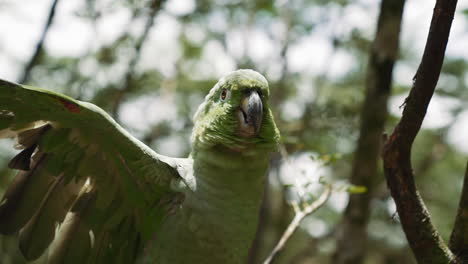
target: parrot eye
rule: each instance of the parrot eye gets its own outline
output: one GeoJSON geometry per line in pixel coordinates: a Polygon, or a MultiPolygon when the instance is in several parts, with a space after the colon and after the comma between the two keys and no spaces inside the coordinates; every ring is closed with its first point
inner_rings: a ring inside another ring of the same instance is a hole
{"type": "Polygon", "coordinates": [[[221,93],[220,97],[222,101],[225,101],[228,95],[228,93],[227,89],[223,89],[221,93]]]}

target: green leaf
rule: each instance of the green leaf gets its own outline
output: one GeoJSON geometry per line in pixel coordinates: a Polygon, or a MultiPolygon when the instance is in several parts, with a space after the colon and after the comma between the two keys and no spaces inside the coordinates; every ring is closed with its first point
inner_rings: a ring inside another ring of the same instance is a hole
{"type": "Polygon", "coordinates": [[[317,161],[321,161],[323,164],[324,165],[328,165],[332,164],[336,162],[342,158],[342,154],[340,153],[335,153],[331,154],[321,154],[317,156],[315,155],[310,155],[311,160],[317,161]]]}
{"type": "Polygon", "coordinates": [[[352,194],[361,194],[367,192],[367,187],[364,186],[354,185],[351,184],[351,185],[347,187],[346,191],[352,194]]]}
{"type": "Polygon", "coordinates": [[[330,181],[323,176],[320,176],[319,179],[318,183],[319,181],[319,183],[324,185],[329,184],[330,184],[330,181]]]}
{"type": "Polygon", "coordinates": [[[468,16],[468,8],[467,8],[463,10],[462,9],[462,13],[467,16],[468,16]]]}

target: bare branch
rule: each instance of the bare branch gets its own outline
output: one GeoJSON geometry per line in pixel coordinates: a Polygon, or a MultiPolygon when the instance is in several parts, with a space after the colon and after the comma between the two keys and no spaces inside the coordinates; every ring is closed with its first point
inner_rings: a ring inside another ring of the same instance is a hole
{"type": "Polygon", "coordinates": [[[59,0],[53,0],[51,7],[48,14],[46,23],[42,32],[40,38],[37,43],[36,46],[35,50],[29,61],[26,65],[21,78],[19,79],[19,83],[27,83],[29,80],[31,71],[34,66],[38,63],[41,53],[43,49],[43,45],[45,41],[51,25],[52,25],[55,16],[56,10],[59,0]]]}
{"type": "Polygon", "coordinates": [[[300,210],[295,210],[296,213],[295,216],[281,237],[279,241],[265,261],[264,260],[263,264],[270,264],[273,260],[284,247],[285,244],[289,239],[298,227],[301,222],[305,217],[314,212],[322,206],[329,198],[331,194],[332,189],[331,185],[327,185],[319,198],[312,203],[304,207],[300,210]]]}
{"type": "Polygon", "coordinates": [[[361,194],[350,194],[350,199],[344,214],[341,227],[343,232],[339,232],[337,247],[333,262],[337,264],[352,263],[363,263],[366,248],[367,234],[367,225],[370,214],[370,204],[379,172],[378,167],[379,154],[381,150],[381,137],[388,114],[387,109],[388,99],[391,89],[393,67],[398,55],[400,30],[405,0],[382,0],[375,39],[373,43],[368,64],[365,100],[363,104],[361,115],[360,135],[354,156],[353,167],[349,183],[356,185],[363,186],[369,191],[361,194]]]}
{"type": "Polygon", "coordinates": [[[458,212],[456,218],[453,230],[450,239],[449,247],[456,256],[460,260],[465,262],[468,261],[468,239],[466,235],[468,232],[468,163],[465,172],[464,181],[461,198],[459,204],[458,212]]]}
{"type": "Polygon", "coordinates": [[[143,31],[141,35],[137,40],[134,48],[135,52],[129,63],[128,67],[121,90],[117,94],[114,100],[112,107],[111,112],[114,118],[118,120],[118,111],[123,100],[126,94],[130,92],[135,88],[132,84],[135,72],[135,67],[138,61],[140,60],[142,48],[149,35],[150,29],[153,27],[156,14],[160,11],[164,0],[155,0],[151,2],[150,11],[147,17],[146,23],[143,31]]]}
{"type": "Polygon", "coordinates": [[[428,211],[415,185],[411,161],[411,150],[414,139],[419,131],[439,77],[451,26],[457,2],[456,0],[437,0],[434,10],[428,37],[422,59],[415,77],[413,86],[406,100],[402,118],[395,128],[392,134],[385,143],[383,151],[384,169],[388,186],[395,201],[404,232],[418,263],[428,264],[433,263],[456,263],[454,257],[433,225],[428,211]]]}

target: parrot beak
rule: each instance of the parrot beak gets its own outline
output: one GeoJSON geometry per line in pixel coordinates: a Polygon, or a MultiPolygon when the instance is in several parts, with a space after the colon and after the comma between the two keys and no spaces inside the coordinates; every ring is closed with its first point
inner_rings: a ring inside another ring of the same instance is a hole
{"type": "Polygon", "coordinates": [[[259,132],[261,127],[263,114],[263,105],[260,97],[257,91],[252,90],[242,99],[238,113],[239,122],[240,126],[239,132],[241,136],[246,137],[251,137],[256,136],[259,132]]]}

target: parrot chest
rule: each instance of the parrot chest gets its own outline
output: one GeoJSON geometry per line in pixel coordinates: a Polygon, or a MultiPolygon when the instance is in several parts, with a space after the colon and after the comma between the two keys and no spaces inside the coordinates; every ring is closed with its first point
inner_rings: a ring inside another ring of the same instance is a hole
{"type": "Polygon", "coordinates": [[[146,250],[155,256],[150,259],[156,263],[203,263],[207,264],[214,263],[246,263],[247,255],[255,235],[263,188],[264,178],[267,166],[266,162],[244,168],[235,168],[230,167],[223,169],[218,166],[210,168],[209,163],[199,167],[195,164],[194,169],[196,175],[196,190],[187,191],[185,200],[179,209],[173,214],[167,217],[157,235],[151,250],[146,250]]]}

